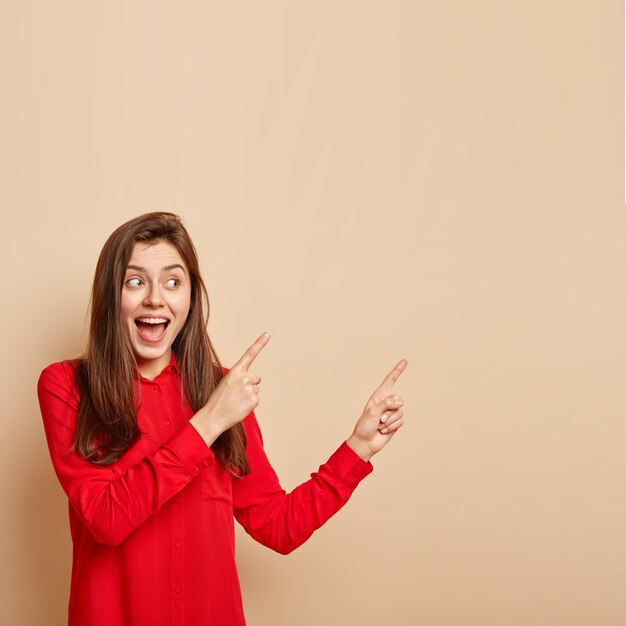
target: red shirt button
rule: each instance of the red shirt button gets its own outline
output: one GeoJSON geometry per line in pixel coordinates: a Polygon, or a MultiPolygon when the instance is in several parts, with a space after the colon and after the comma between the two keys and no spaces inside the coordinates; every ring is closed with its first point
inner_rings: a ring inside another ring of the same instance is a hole
{"type": "Polygon", "coordinates": [[[195,467],[193,469],[194,473],[198,473],[200,470],[201,469],[197,466],[193,466],[195,467]]]}
{"type": "Polygon", "coordinates": [[[203,464],[206,468],[209,464],[209,462],[206,458],[203,462],[203,464]]]}
{"type": "Polygon", "coordinates": [[[182,497],[178,496],[175,500],[176,504],[181,504],[182,502],[182,497]]]}
{"type": "Polygon", "coordinates": [[[178,593],[180,593],[182,591],[182,587],[179,585],[178,584],[175,588],[175,592],[178,593]]]}
{"type": "Polygon", "coordinates": [[[165,420],[164,423],[165,426],[168,427],[172,424],[171,423],[170,420],[165,420]]]}
{"type": "Polygon", "coordinates": [[[175,544],[176,549],[180,549],[179,550],[182,548],[182,544],[180,541],[175,544]]]}

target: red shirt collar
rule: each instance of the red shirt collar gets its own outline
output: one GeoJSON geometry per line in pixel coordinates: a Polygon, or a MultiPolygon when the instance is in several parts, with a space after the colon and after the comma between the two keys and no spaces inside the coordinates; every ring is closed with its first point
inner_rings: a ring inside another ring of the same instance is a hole
{"type": "Polygon", "coordinates": [[[174,351],[172,351],[171,358],[169,362],[159,374],[152,380],[147,378],[140,374],[139,377],[142,382],[153,383],[158,381],[159,379],[164,378],[169,376],[173,373],[179,373],[179,368],[177,359],[176,355],[174,351]]]}

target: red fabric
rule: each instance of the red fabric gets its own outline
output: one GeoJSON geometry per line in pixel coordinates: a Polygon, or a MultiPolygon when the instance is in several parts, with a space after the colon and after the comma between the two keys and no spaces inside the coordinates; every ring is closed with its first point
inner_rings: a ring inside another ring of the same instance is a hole
{"type": "Polygon", "coordinates": [[[71,448],[75,431],[78,398],[73,379],[75,361],[57,362],[44,369],[38,381],[39,401],[53,467],[68,498],[73,557],[69,610],[69,626],[241,626],[245,624],[234,554],[234,517],[255,540],[285,555],[300,545],[345,503],[361,479],[372,471],[372,466],[361,459],[344,442],[310,479],[286,495],[264,452],[262,438],[254,411],[244,419],[251,473],[238,480],[223,469],[197,431],[187,422],[194,412],[181,398],[175,355],[171,362],[153,381],[143,378],[137,383],[139,403],[137,418],[142,435],[136,444],[113,465],[101,468],[79,457],[71,448]]]}

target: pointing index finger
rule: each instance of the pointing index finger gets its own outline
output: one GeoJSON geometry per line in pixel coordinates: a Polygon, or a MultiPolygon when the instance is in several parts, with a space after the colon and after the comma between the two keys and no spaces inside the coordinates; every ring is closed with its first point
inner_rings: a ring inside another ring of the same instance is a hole
{"type": "Polygon", "coordinates": [[[381,384],[376,390],[374,395],[388,395],[393,385],[397,380],[405,368],[408,363],[407,359],[403,359],[398,362],[385,378],[381,384]]]}
{"type": "Polygon", "coordinates": [[[270,334],[266,332],[257,338],[257,339],[245,352],[238,362],[234,365],[232,369],[238,368],[243,371],[247,371],[249,367],[265,345],[266,345],[270,338],[270,334]]]}

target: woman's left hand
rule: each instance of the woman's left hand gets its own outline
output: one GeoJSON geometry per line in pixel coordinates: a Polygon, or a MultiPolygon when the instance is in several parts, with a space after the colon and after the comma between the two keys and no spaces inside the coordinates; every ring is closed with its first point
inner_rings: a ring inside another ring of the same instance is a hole
{"type": "Polygon", "coordinates": [[[356,424],[353,432],[346,442],[363,460],[368,461],[388,443],[403,423],[403,401],[400,396],[390,394],[393,385],[404,370],[408,362],[404,359],[397,363],[370,397],[366,404],[362,414],[356,424]]]}

